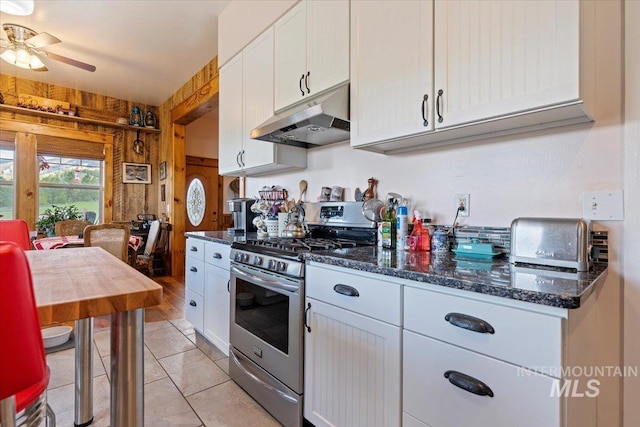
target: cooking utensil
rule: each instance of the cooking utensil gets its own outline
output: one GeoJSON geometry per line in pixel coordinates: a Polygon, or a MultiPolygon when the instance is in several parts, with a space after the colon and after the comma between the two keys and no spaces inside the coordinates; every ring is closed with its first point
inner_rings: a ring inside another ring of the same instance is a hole
{"type": "Polygon", "coordinates": [[[381,210],[385,208],[384,202],[376,198],[372,198],[365,201],[362,206],[362,213],[364,217],[370,221],[375,222],[380,221],[381,217],[381,210]]]}
{"type": "Polygon", "coordinates": [[[303,197],[303,196],[306,192],[308,184],[306,180],[302,180],[299,182],[300,196],[298,202],[298,203],[302,203],[303,197]]]}

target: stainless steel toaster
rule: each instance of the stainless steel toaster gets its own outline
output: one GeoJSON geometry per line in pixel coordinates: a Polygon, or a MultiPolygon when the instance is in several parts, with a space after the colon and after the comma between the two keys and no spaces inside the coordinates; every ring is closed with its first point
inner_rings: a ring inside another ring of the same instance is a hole
{"type": "Polygon", "coordinates": [[[590,224],[583,219],[561,218],[516,218],[511,225],[511,246],[509,259],[511,263],[521,263],[560,267],[574,268],[578,271],[589,271],[591,264],[591,257],[590,224]]]}

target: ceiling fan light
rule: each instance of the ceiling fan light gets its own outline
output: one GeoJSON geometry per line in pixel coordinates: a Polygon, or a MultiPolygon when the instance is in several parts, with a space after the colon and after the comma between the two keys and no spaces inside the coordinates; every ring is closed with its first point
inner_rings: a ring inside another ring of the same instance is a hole
{"type": "Polygon", "coordinates": [[[8,14],[20,16],[27,16],[32,14],[34,9],[34,0],[2,0],[0,3],[0,11],[8,14]]]}
{"type": "Polygon", "coordinates": [[[16,54],[14,50],[12,49],[6,49],[1,55],[0,53],[0,58],[1,58],[5,61],[13,65],[16,61],[16,54]]]}
{"type": "Polygon", "coordinates": [[[27,49],[22,48],[18,48],[16,52],[16,62],[25,63],[29,64],[31,57],[30,53],[26,50],[27,49]]]}
{"type": "Polygon", "coordinates": [[[31,55],[30,66],[31,69],[36,70],[43,68],[45,68],[45,66],[39,58],[35,55],[31,55]]]}

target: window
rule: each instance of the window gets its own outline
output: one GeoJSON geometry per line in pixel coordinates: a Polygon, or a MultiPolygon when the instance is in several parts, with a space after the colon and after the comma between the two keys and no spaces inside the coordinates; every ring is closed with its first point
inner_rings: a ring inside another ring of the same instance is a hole
{"type": "Polygon", "coordinates": [[[102,216],[103,162],[99,160],[84,159],[45,155],[39,155],[39,215],[53,205],[62,207],[74,204],[91,222],[97,223],[102,216]]]}
{"type": "Polygon", "coordinates": [[[13,204],[14,202],[14,150],[0,149],[0,214],[2,219],[14,219],[14,210],[13,204]]]}

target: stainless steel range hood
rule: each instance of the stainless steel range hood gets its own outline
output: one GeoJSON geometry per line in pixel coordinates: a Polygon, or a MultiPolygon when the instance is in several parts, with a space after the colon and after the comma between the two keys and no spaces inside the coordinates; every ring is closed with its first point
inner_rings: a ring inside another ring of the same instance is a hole
{"type": "Polygon", "coordinates": [[[305,103],[284,111],[276,115],[262,124],[251,132],[250,138],[308,148],[324,145],[347,140],[349,136],[350,125],[349,120],[349,85],[344,85],[329,93],[307,101],[305,103]]]}

